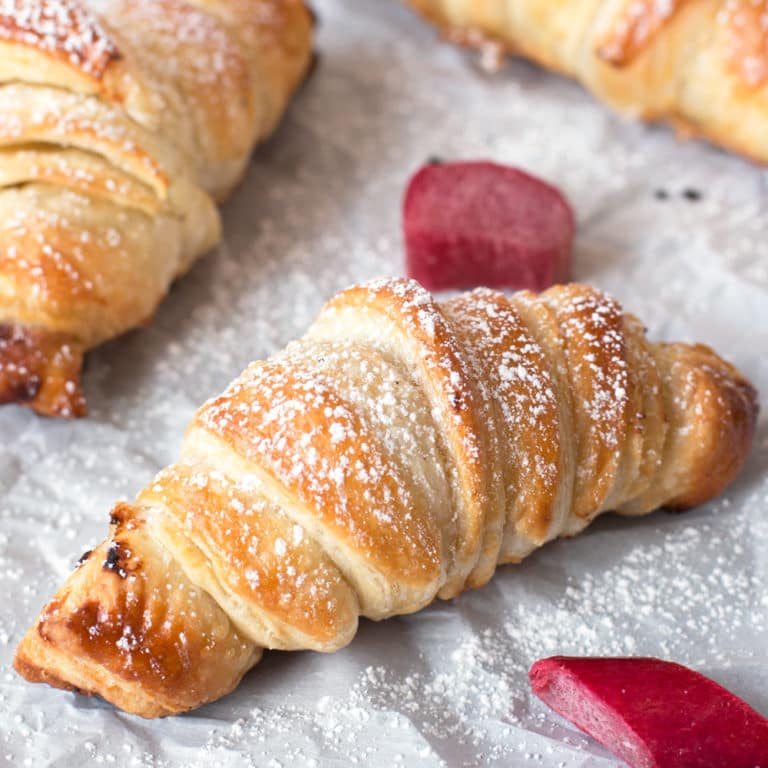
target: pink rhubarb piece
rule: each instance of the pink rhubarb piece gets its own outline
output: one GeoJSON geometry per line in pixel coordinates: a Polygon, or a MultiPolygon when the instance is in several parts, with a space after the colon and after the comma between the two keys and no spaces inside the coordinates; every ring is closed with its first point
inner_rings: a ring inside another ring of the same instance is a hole
{"type": "Polygon", "coordinates": [[[431,163],[418,171],[409,184],[404,201],[404,233],[406,245],[408,275],[430,290],[466,289],[482,285],[491,287],[540,291],[556,283],[567,282],[570,275],[570,259],[575,228],[573,212],[567,201],[556,188],[520,170],[488,162],[431,163]]]}
{"type": "Polygon", "coordinates": [[[533,692],[554,710],[605,746],[633,768],[768,768],[768,721],[746,703],[715,682],[696,672],[678,664],[651,658],[578,658],[554,657],[536,662],[529,673],[533,692]]]}

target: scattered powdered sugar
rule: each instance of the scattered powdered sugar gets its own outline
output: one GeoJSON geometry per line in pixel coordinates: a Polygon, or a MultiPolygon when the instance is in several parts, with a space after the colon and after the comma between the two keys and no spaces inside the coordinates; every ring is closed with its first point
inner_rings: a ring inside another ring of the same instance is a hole
{"type": "MultiPolygon", "coordinates": [[[[745,537],[768,500],[768,487],[763,481],[761,489],[745,499],[740,511],[726,498],[681,525],[673,515],[656,519],[654,544],[635,544],[629,536],[600,571],[577,571],[573,566],[593,545],[584,539],[560,543],[542,552],[539,568],[563,571],[563,585],[542,586],[536,600],[526,599],[534,565],[504,569],[497,577],[498,590],[508,593],[502,616],[490,614],[498,600],[480,593],[463,598],[457,607],[437,605],[424,614],[362,629],[364,637],[384,634],[383,645],[404,637],[420,641],[408,656],[367,662],[364,649],[349,649],[351,669],[341,672],[346,685],[324,684],[310,705],[297,696],[294,701],[250,708],[232,725],[217,726],[204,745],[209,754],[243,754],[244,744],[249,744],[254,765],[314,765],[313,760],[343,759],[348,765],[385,764],[414,764],[469,766],[484,764],[581,765],[573,756],[592,754],[596,765],[615,766],[606,753],[577,731],[548,716],[546,708],[530,697],[526,673],[533,661],[551,654],[598,655],[651,655],[678,660],[729,684],[734,648],[743,648],[743,637],[764,637],[768,629],[768,601],[761,587],[764,574],[737,567],[750,549],[745,537]],[[473,631],[450,636],[441,631],[453,611],[471,607],[473,631]],[[727,518],[727,532],[709,520],[713,517],[727,518]],[[696,571],[700,559],[708,563],[706,578],[696,571]],[[377,742],[380,727],[387,736],[386,743],[377,742]],[[415,730],[425,741],[407,737],[415,730]],[[276,755],[274,745],[287,745],[276,755]]],[[[592,535],[601,540],[622,524],[614,520],[601,523],[592,535]]]]}

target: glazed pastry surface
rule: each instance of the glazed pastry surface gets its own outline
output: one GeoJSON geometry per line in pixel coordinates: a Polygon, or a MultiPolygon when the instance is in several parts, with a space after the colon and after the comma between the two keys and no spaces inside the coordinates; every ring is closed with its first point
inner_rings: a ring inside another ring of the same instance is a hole
{"type": "Polygon", "coordinates": [[[84,352],[149,320],[173,281],[220,239],[220,220],[216,204],[230,193],[241,178],[254,145],[272,133],[290,97],[306,71],[311,53],[311,17],[301,0],[30,0],[0,1],[0,403],[21,402],[46,415],[78,416],[86,410],[79,379],[84,352]]]}
{"type": "Polygon", "coordinates": [[[539,295],[476,290],[440,304],[415,282],[388,280],[347,289],[329,302],[305,337],[271,359],[253,364],[221,395],[202,405],[188,429],[179,462],[163,470],[131,503],[116,506],[108,538],[86,558],[43,611],[17,650],[15,668],[29,680],[99,695],[128,711],[150,718],[185,711],[225,695],[266,649],[336,651],[353,640],[360,615],[376,620],[419,610],[438,597],[446,599],[489,582],[499,564],[518,562],[551,539],[578,534],[604,511],[640,516],[662,506],[684,509],[715,497],[736,476],[751,446],[757,410],[755,390],[735,368],[704,345],[648,343],[642,325],[609,296],[585,285],[557,286],[539,295]]]}
{"type": "Polygon", "coordinates": [[[587,89],[610,106],[629,116],[674,124],[683,134],[699,136],[765,164],[768,158],[768,0],[493,0],[406,0],[418,11],[442,29],[448,39],[483,50],[494,58],[506,52],[525,57],[580,81],[587,89]]]}

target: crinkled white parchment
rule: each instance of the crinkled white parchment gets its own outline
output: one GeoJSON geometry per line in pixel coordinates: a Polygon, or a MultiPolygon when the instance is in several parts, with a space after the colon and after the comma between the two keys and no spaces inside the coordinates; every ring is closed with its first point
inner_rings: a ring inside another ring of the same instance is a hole
{"type": "Polygon", "coordinates": [[[131,496],[176,455],[183,431],[197,404],[221,390],[250,360],[267,356],[302,333],[324,300],[349,283],[401,272],[400,201],[407,178],[428,157],[491,158],[523,167],[558,184],[574,203],[580,223],[574,275],[613,292],[645,321],[655,337],[709,342],[744,370],[761,389],[768,413],[768,174],[747,162],[697,142],[679,143],[669,130],[625,122],[604,110],[577,86],[522,62],[512,63],[494,78],[482,73],[473,57],[436,43],[434,33],[393,0],[318,0],[320,67],[295,102],[277,137],[257,153],[246,182],[225,210],[225,242],[175,287],[153,324],[91,354],[85,379],[92,415],[81,422],[45,421],[17,407],[0,411],[0,765],[17,766],[317,766],[479,765],[606,768],[618,762],[530,697],[525,674],[534,659],[553,654],[646,654],[679,660],[714,676],[768,715],[768,426],[763,415],[753,455],[739,481],[719,500],[684,516],[661,513],[639,520],[604,518],[578,539],[550,545],[520,566],[503,568],[487,588],[380,625],[364,622],[354,644],[336,655],[270,653],[232,696],[187,716],[150,723],[124,714],[103,703],[25,683],[9,667],[15,644],[81,554],[104,536],[111,503],[131,496]],[[688,200],[685,189],[701,192],[701,200],[688,200]]]}

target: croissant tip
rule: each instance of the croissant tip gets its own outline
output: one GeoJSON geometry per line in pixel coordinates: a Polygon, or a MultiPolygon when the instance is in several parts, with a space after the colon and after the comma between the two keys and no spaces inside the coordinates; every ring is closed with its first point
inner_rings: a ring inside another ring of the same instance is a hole
{"type": "Polygon", "coordinates": [[[26,647],[31,642],[27,636],[20,644],[14,656],[12,664],[15,672],[30,683],[44,683],[56,688],[81,693],[88,693],[77,688],[54,674],[44,666],[34,661],[32,650],[26,647]]]}
{"type": "Polygon", "coordinates": [[[86,405],[80,381],[83,358],[83,347],[66,335],[16,324],[2,324],[0,328],[0,404],[15,404],[24,405],[45,416],[68,418],[78,418],[86,415],[86,405]]]}
{"type": "Polygon", "coordinates": [[[702,344],[689,347],[686,356],[697,372],[699,385],[693,395],[704,418],[713,426],[711,441],[703,440],[699,447],[702,452],[698,463],[699,471],[679,496],[667,505],[670,509],[681,510],[696,506],[719,496],[741,471],[750,455],[754,440],[760,408],[758,391],[738,369],[721,358],[710,348],[702,344]]]}

